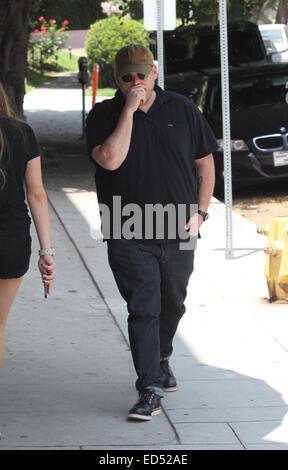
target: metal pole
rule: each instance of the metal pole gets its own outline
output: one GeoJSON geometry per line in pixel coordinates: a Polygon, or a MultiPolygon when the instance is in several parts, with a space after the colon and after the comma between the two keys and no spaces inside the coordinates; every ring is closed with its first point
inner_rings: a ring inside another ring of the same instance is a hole
{"type": "Polygon", "coordinates": [[[225,201],[226,219],[226,250],[225,255],[226,259],[233,259],[233,233],[232,226],[233,222],[232,217],[232,182],[231,159],[231,146],[230,123],[230,110],[229,87],[229,75],[228,52],[227,18],[227,7],[226,0],[219,0],[219,7],[220,38],[221,52],[221,78],[222,100],[222,116],[223,138],[223,154],[224,176],[225,201]]]}
{"type": "Polygon", "coordinates": [[[157,0],[157,48],[158,70],[158,84],[163,90],[164,88],[164,46],[163,42],[164,16],[164,0],[157,0]]]}

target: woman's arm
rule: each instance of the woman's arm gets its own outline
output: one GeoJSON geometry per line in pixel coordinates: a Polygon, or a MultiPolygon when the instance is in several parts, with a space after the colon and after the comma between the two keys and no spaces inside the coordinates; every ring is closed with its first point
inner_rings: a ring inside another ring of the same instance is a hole
{"type": "MultiPolygon", "coordinates": [[[[40,246],[40,248],[47,248],[51,247],[49,214],[47,196],[43,186],[40,157],[38,157],[28,161],[25,176],[25,182],[28,202],[36,230],[40,246]]],[[[42,275],[43,281],[49,288],[54,279],[55,263],[52,256],[48,255],[40,256],[39,265],[39,269],[42,275]]]]}
{"type": "Polygon", "coordinates": [[[40,157],[38,157],[28,161],[26,170],[25,179],[27,198],[39,240],[40,248],[47,248],[51,246],[50,235],[50,228],[48,206],[46,193],[43,186],[42,179],[41,164],[40,157]]]}

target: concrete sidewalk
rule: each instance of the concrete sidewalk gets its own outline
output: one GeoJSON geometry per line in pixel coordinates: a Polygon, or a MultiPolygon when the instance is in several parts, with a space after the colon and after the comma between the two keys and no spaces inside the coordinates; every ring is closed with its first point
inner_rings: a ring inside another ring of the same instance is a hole
{"type": "Polygon", "coordinates": [[[65,116],[70,123],[65,134],[66,143],[55,143],[40,133],[39,129],[49,128],[49,136],[53,136],[53,127],[58,125],[52,115],[58,115],[57,104],[51,99],[49,112],[38,112],[26,108],[26,114],[45,146],[44,177],[51,208],[53,242],[57,248],[57,282],[50,298],[44,301],[36,263],[37,242],[34,235],[34,253],[31,270],[26,277],[10,317],[7,334],[5,363],[0,373],[0,429],[2,433],[0,448],[24,448],[142,449],[288,449],[288,380],[287,376],[288,354],[288,304],[266,302],[268,293],[264,276],[264,237],[257,234],[253,224],[234,214],[233,227],[235,252],[233,260],[225,260],[225,221],[224,206],[215,199],[211,203],[209,220],[203,227],[196,254],[195,271],[190,281],[186,305],[187,311],[181,322],[176,338],[172,366],[179,383],[179,392],[167,394],[163,400],[163,413],[147,423],[130,423],[126,421],[127,412],[136,399],[134,384],[135,376],[127,339],[127,317],[125,305],[119,294],[107,263],[105,244],[91,236],[99,226],[92,165],[88,162],[79,133],[79,123],[68,110],[65,116]]]}

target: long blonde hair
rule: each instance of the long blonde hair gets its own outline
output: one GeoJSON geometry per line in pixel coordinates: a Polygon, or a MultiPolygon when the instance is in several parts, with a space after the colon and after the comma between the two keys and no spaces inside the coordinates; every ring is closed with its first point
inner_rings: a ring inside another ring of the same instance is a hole
{"type": "MultiPolygon", "coordinates": [[[[0,116],[12,117],[12,114],[11,109],[9,105],[9,101],[7,95],[1,82],[0,83],[0,116]]],[[[5,147],[5,138],[0,126],[0,189],[1,191],[4,187],[6,182],[6,177],[4,169],[1,166],[1,161],[3,164],[3,159],[5,147]]]]}

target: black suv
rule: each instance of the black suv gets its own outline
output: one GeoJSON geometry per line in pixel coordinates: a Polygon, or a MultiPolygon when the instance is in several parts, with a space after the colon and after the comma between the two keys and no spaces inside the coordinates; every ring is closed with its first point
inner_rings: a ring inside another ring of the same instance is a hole
{"type": "MultiPolygon", "coordinates": [[[[164,31],[165,74],[171,74],[181,72],[185,72],[194,71],[211,68],[220,67],[220,42],[219,25],[213,27],[206,25],[190,26],[179,27],[172,31],[164,31]]],[[[228,24],[228,46],[229,62],[231,66],[248,65],[255,65],[272,61],[267,53],[264,42],[257,25],[250,22],[235,22],[228,24]]],[[[154,42],[155,34],[151,35],[152,45],[154,42]]]]}
{"type": "MultiPolygon", "coordinates": [[[[285,98],[288,91],[288,64],[269,64],[262,47],[264,42],[259,42],[253,49],[246,51],[250,56],[245,58],[236,44],[242,34],[237,28],[230,30],[237,33],[233,41],[230,33],[230,56],[234,57],[230,64],[230,94],[232,169],[233,183],[234,188],[274,178],[288,178],[288,105],[285,98]]],[[[219,150],[214,154],[217,180],[223,187],[223,177],[222,126],[221,71],[216,60],[209,60],[209,54],[203,53],[201,67],[196,67],[196,52],[194,56],[194,65],[184,61],[183,54],[177,58],[173,53],[169,61],[167,56],[167,65],[165,79],[165,89],[181,93],[193,99],[205,116],[214,132],[219,144],[219,150]]],[[[252,26],[245,29],[242,43],[248,45],[250,32],[253,36],[256,29],[252,26]]],[[[172,50],[172,35],[178,34],[176,30],[169,35],[169,41],[165,43],[166,55],[172,50]]],[[[218,40],[214,33],[214,49],[212,45],[212,38],[208,33],[210,49],[218,52],[218,40]]],[[[205,36],[202,27],[201,32],[203,38],[197,42],[198,46],[205,36]]],[[[183,42],[183,33],[179,35],[183,42]]],[[[259,39],[258,32],[255,37],[259,39]]],[[[189,33],[186,29],[185,35],[189,33]]]]}

